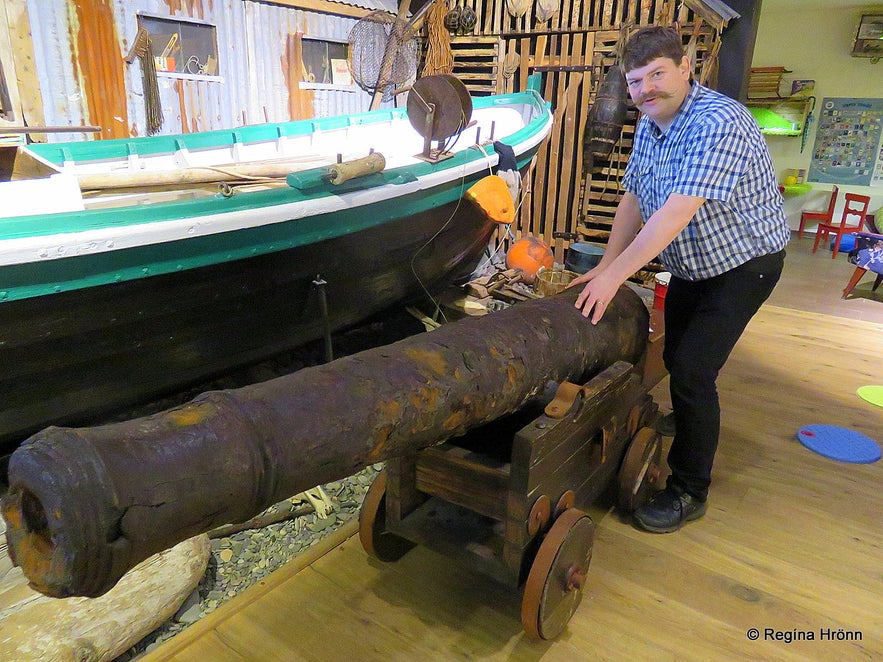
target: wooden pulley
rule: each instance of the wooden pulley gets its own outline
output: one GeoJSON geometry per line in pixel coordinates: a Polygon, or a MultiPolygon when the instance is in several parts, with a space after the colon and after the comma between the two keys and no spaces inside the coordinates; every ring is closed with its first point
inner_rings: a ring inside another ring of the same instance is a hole
{"type": "Polygon", "coordinates": [[[412,126],[420,135],[427,139],[440,141],[456,134],[470,123],[472,112],[472,100],[464,84],[454,76],[447,74],[439,74],[418,79],[410,89],[407,101],[407,115],[412,126]]]}

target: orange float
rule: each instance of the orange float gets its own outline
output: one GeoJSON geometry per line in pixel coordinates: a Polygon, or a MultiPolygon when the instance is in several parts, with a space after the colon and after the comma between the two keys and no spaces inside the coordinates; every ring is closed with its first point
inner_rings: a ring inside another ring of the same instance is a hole
{"type": "Polygon", "coordinates": [[[511,193],[504,179],[497,175],[488,175],[469,188],[465,193],[465,197],[478,207],[488,218],[497,223],[504,224],[511,224],[514,220],[514,205],[511,193]]]}
{"type": "Polygon", "coordinates": [[[533,283],[540,268],[552,269],[554,262],[553,252],[550,246],[538,238],[531,236],[526,236],[514,243],[507,253],[506,262],[508,268],[520,270],[524,274],[523,280],[528,283],[533,283]]]}

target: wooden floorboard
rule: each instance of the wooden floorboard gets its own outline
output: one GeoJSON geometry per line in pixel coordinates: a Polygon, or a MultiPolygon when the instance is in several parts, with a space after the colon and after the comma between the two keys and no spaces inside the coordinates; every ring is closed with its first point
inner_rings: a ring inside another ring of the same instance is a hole
{"type": "MultiPolygon", "coordinates": [[[[796,430],[808,423],[841,424],[883,442],[883,410],[856,397],[857,387],[882,381],[883,327],[863,312],[850,318],[799,310],[779,303],[766,305],[749,326],[721,376],[722,432],[707,515],[673,535],[653,535],[637,531],[614,512],[592,513],[598,523],[593,558],[582,603],[562,636],[552,642],[529,641],[520,628],[520,595],[421,546],[396,563],[383,564],[367,557],[354,536],[298,572],[282,570],[226,604],[146,657],[148,661],[334,660],[654,660],[883,660],[883,462],[865,465],[834,462],[806,449],[796,440],[796,430]],[[766,627],[790,636],[813,634],[814,640],[781,641],[763,640],[766,627]],[[821,640],[825,629],[861,636],[861,641],[821,640]],[[760,641],[751,641],[745,634],[751,627],[760,629],[760,641]]],[[[652,391],[663,410],[668,404],[666,380],[652,391]]],[[[880,305],[868,294],[861,304],[880,305]]]]}

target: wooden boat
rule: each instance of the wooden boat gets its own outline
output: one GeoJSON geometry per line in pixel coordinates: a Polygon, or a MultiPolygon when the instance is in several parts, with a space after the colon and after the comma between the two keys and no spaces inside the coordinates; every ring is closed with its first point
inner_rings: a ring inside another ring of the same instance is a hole
{"type": "Polygon", "coordinates": [[[5,448],[50,424],[76,425],[278,353],[360,321],[395,304],[468,276],[479,261],[494,225],[461,195],[469,186],[495,168],[499,158],[492,145],[475,148],[477,140],[500,140],[513,147],[518,167],[524,169],[551,128],[551,115],[546,103],[533,91],[472,99],[472,124],[444,142],[450,158],[436,162],[418,157],[429,142],[410,123],[405,109],[185,135],[0,147],[0,441],[5,448]],[[331,166],[367,156],[373,150],[384,155],[385,169],[336,185],[328,181],[331,166]]]}

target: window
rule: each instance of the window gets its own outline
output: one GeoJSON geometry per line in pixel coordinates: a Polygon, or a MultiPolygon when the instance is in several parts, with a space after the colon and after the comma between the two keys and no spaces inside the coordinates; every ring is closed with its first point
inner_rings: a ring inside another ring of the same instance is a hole
{"type": "Polygon", "coordinates": [[[139,26],[146,28],[150,35],[151,49],[157,71],[175,74],[185,74],[205,76],[218,76],[218,52],[215,26],[208,24],[189,20],[162,18],[143,15],[138,15],[139,26]]]}
{"type": "Polygon", "coordinates": [[[342,85],[353,85],[347,63],[348,49],[348,43],[305,38],[302,41],[303,64],[302,81],[308,83],[342,85]]]}

